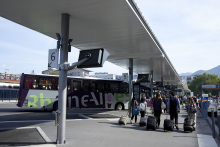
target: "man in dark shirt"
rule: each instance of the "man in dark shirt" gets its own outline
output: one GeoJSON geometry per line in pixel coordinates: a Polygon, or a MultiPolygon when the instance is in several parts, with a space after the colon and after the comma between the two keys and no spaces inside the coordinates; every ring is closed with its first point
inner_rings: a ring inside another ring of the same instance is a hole
{"type": "Polygon", "coordinates": [[[168,111],[170,115],[170,119],[173,120],[175,119],[175,126],[177,130],[179,130],[178,125],[178,112],[180,109],[180,103],[178,98],[176,97],[175,96],[174,92],[171,92],[170,96],[171,94],[171,96],[168,100],[167,106],[168,110],[166,111],[168,111]]]}

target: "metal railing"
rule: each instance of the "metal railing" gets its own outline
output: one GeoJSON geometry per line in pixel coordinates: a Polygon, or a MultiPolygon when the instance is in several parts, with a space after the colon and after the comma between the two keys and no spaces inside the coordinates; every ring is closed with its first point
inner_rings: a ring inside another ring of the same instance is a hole
{"type": "Polygon", "coordinates": [[[19,96],[18,91],[20,90],[0,90],[0,101],[3,101],[1,102],[5,101],[18,100],[18,94],[19,96]]]}

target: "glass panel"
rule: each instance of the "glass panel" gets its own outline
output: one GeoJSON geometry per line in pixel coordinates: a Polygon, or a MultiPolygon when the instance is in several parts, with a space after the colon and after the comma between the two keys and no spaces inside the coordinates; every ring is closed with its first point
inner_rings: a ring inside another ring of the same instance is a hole
{"type": "Polygon", "coordinates": [[[97,92],[104,92],[104,82],[102,81],[97,81],[96,84],[97,92]]]}
{"type": "Polygon", "coordinates": [[[120,83],[119,86],[119,93],[128,93],[129,91],[128,92],[129,86],[127,83],[120,83]]]}
{"type": "Polygon", "coordinates": [[[75,80],[72,81],[73,89],[71,90],[75,91],[79,91],[81,87],[81,81],[73,81],[75,80]]]}
{"type": "Polygon", "coordinates": [[[119,88],[118,90],[119,84],[118,82],[111,82],[110,84],[109,82],[110,88],[110,92],[113,93],[118,93],[119,88]]]}
{"type": "Polygon", "coordinates": [[[89,81],[85,80],[83,82],[83,91],[88,92],[89,92],[89,81]]]}

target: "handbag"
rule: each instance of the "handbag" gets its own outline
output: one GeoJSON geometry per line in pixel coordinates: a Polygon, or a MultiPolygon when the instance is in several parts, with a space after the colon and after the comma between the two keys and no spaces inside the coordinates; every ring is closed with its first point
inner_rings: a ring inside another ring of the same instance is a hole
{"type": "Polygon", "coordinates": [[[139,112],[137,108],[133,108],[133,115],[139,115],[139,112]]]}
{"type": "Polygon", "coordinates": [[[166,108],[166,104],[161,100],[161,109],[165,109],[166,108]]]}
{"type": "Polygon", "coordinates": [[[191,113],[196,113],[197,111],[197,109],[194,105],[191,110],[191,113]]]}
{"type": "Polygon", "coordinates": [[[139,111],[138,108],[135,108],[135,101],[133,105],[133,110],[132,114],[135,115],[139,115],[139,111]]]}

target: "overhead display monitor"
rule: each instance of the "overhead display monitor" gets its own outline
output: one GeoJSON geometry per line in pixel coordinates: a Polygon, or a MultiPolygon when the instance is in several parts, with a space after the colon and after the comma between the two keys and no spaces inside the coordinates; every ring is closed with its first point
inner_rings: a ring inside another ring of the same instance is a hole
{"type": "Polygon", "coordinates": [[[109,55],[109,54],[105,49],[101,48],[102,49],[98,49],[84,50],[80,51],[80,55],[79,56],[78,61],[82,60],[88,56],[90,56],[90,59],[76,67],[81,68],[89,68],[98,67],[102,67],[105,61],[109,55]]]}
{"type": "Polygon", "coordinates": [[[150,82],[150,74],[138,74],[138,79],[140,83],[143,82],[150,82]]]}

